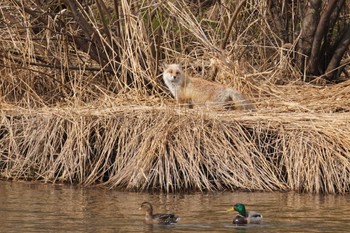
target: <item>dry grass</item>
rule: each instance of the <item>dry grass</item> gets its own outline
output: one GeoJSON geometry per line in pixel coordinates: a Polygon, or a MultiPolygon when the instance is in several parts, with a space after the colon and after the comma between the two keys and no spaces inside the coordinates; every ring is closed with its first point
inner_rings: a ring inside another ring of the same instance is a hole
{"type": "Polygon", "coordinates": [[[37,10],[47,21],[29,16],[19,1],[11,0],[0,7],[0,106],[0,177],[7,179],[33,179],[45,182],[65,182],[86,185],[99,185],[130,190],[160,190],[166,192],[197,190],[294,190],[302,192],[333,193],[349,193],[350,181],[350,119],[350,81],[335,85],[315,85],[303,83],[303,76],[291,64],[291,58],[281,46],[281,40],[273,31],[263,1],[247,1],[242,9],[223,50],[221,43],[230,29],[231,18],[236,5],[234,1],[224,1],[199,9],[185,1],[169,1],[157,3],[150,1],[118,1],[119,19],[109,13],[114,6],[112,1],[106,1],[106,11],[94,5],[81,7],[81,12],[94,35],[100,56],[93,57],[94,43],[89,44],[89,50],[84,50],[78,39],[85,36],[76,18],[66,15],[50,15],[32,1],[28,1],[28,8],[37,10]],[[216,81],[240,90],[257,105],[258,111],[253,113],[216,111],[204,108],[184,109],[177,107],[160,80],[161,63],[183,62],[188,74],[209,79],[215,77],[216,81]],[[60,28],[62,22],[70,27],[60,28]],[[217,68],[217,77],[211,74],[217,68]]]}
{"type": "Polygon", "coordinates": [[[350,149],[349,117],[347,113],[330,114],[326,113],[277,113],[273,111],[261,113],[214,112],[200,109],[188,110],[179,108],[127,106],[103,107],[87,106],[76,108],[54,108],[35,110],[11,109],[3,110],[1,116],[1,135],[0,139],[1,151],[1,176],[10,179],[37,179],[46,182],[66,182],[87,185],[99,184],[114,188],[142,191],[147,190],[161,190],[167,192],[199,190],[234,190],[238,189],[271,191],[276,190],[290,190],[329,193],[344,193],[349,191],[350,179],[350,149]]]}

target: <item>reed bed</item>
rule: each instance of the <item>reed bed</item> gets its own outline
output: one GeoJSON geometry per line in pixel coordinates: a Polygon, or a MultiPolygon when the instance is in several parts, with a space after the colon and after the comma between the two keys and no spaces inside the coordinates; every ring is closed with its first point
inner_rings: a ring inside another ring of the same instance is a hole
{"type": "MultiPolygon", "coordinates": [[[[85,186],[98,185],[106,187],[137,191],[153,190],[167,192],[229,190],[288,191],[323,193],[348,193],[350,185],[350,81],[330,85],[322,77],[306,84],[304,74],[293,66],[292,52],[283,47],[283,38],[275,32],[276,26],[268,11],[267,1],[190,1],[186,0],[168,1],[103,1],[51,0],[46,5],[38,1],[5,0],[0,7],[0,178],[14,180],[39,180],[43,182],[79,184],[85,186]],[[212,80],[234,88],[241,92],[257,106],[257,112],[231,112],[199,106],[193,109],[178,107],[161,80],[162,63],[183,63],[186,74],[212,80]]],[[[297,30],[296,20],[288,21],[290,29],[297,30]]],[[[348,3],[342,17],[348,17],[348,3]]],[[[349,54],[345,54],[345,66],[349,61],[349,54]]]]}
{"type": "Polygon", "coordinates": [[[59,182],[76,183],[82,185],[102,185],[107,187],[137,191],[155,190],[164,192],[230,190],[258,190],[262,191],[291,190],[302,192],[331,193],[345,193],[349,191],[350,179],[350,122],[348,113],[329,114],[293,113],[278,113],[274,112],[254,113],[216,112],[204,110],[148,106],[117,106],[110,108],[99,108],[95,106],[74,108],[41,109],[34,112],[30,110],[14,109],[2,111],[0,133],[1,177],[11,179],[40,180],[44,182],[59,182]]]}

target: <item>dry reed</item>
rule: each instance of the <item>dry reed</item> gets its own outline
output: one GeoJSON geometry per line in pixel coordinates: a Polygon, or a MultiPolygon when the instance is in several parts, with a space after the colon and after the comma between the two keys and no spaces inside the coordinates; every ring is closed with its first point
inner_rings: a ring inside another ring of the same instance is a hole
{"type": "Polygon", "coordinates": [[[349,193],[350,171],[350,137],[349,133],[350,89],[349,81],[332,86],[304,84],[302,75],[292,66],[289,51],[281,47],[281,39],[274,33],[264,1],[247,1],[237,16],[237,22],[232,25],[232,14],[236,8],[236,1],[210,1],[212,5],[199,8],[185,0],[154,3],[154,1],[94,1],[99,4],[82,5],[77,1],[61,1],[75,6],[76,10],[74,17],[63,10],[53,13],[56,8],[44,8],[33,1],[27,2],[15,0],[7,1],[0,8],[0,106],[0,177],[4,179],[40,180],[44,182],[65,182],[141,191],[158,190],[169,192],[200,190],[293,190],[302,192],[333,193],[349,193]],[[161,63],[182,61],[188,74],[210,78],[213,70],[217,71],[216,81],[240,90],[257,105],[258,111],[254,113],[218,111],[204,108],[186,109],[177,107],[160,80],[161,63]],[[221,45],[225,37],[225,46],[221,45]]]}
{"type": "Polygon", "coordinates": [[[92,106],[75,108],[65,108],[32,110],[14,109],[3,110],[1,116],[1,176],[10,179],[35,179],[47,182],[66,182],[84,185],[94,185],[98,184],[113,188],[142,191],[147,190],[160,190],[166,192],[204,190],[293,190],[303,192],[344,193],[349,191],[350,179],[350,138],[348,113],[338,114],[335,119],[333,114],[280,113],[270,112],[245,114],[230,112],[215,112],[206,110],[159,107],[139,107],[121,106],[112,108],[92,106]]]}

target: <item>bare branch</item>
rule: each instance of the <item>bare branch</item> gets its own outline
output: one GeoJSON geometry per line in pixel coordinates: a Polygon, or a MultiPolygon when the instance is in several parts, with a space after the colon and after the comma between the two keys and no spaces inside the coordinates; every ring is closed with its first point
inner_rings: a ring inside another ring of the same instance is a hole
{"type": "Polygon", "coordinates": [[[348,24],[347,29],[337,47],[328,65],[325,73],[327,74],[325,75],[327,80],[332,80],[337,72],[340,65],[341,60],[344,54],[347,50],[350,44],[350,24],[348,24]]]}
{"type": "Polygon", "coordinates": [[[309,72],[312,74],[318,74],[322,72],[318,70],[318,66],[319,54],[321,46],[322,41],[329,29],[329,20],[337,4],[338,0],[330,0],[324,13],[322,14],[319,22],[316,29],[312,45],[310,58],[309,63],[309,72]]]}
{"type": "MultiPolygon", "coordinates": [[[[243,5],[246,1],[247,0],[244,0],[240,1],[233,14],[229,25],[227,30],[223,41],[222,40],[221,49],[223,50],[225,49],[228,41],[228,39],[231,33],[233,26],[234,22],[235,22],[239,12],[243,5]]],[[[212,75],[211,80],[215,80],[215,79],[217,75],[218,69],[216,66],[215,68],[212,75]]]]}
{"type": "Polygon", "coordinates": [[[238,5],[235,10],[233,14],[227,31],[226,32],[225,37],[221,45],[221,49],[225,49],[227,44],[227,42],[232,30],[234,22],[235,22],[239,12],[240,12],[240,10],[243,5],[246,1],[247,0],[242,0],[238,5]]]}
{"type": "MultiPolygon", "coordinates": [[[[310,0],[307,5],[305,13],[303,18],[302,25],[300,40],[298,43],[298,52],[307,56],[310,55],[314,34],[316,29],[319,16],[320,9],[322,2],[322,0],[310,0]]],[[[307,67],[304,67],[305,56],[299,56],[298,61],[297,59],[298,67],[299,67],[303,70],[307,67]]]]}
{"type": "MultiPolygon", "coordinates": [[[[97,61],[103,66],[107,64],[108,62],[108,58],[105,53],[101,52],[99,52],[102,48],[106,48],[106,46],[103,46],[103,42],[101,40],[98,35],[98,33],[95,28],[93,28],[87,20],[85,16],[81,13],[83,10],[80,6],[79,2],[76,1],[78,0],[63,0],[68,7],[69,5],[69,7],[73,14],[73,16],[78,25],[81,27],[83,32],[87,38],[90,38],[93,43],[92,46],[88,46],[90,50],[84,50],[89,53],[95,61],[97,61]]],[[[84,47],[84,43],[87,41],[75,40],[80,44],[78,45],[84,47]]]]}

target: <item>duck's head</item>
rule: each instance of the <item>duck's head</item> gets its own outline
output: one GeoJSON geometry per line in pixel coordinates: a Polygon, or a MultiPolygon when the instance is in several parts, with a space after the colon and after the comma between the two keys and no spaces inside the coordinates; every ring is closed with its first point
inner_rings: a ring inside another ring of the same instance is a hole
{"type": "Polygon", "coordinates": [[[152,214],[153,210],[153,209],[152,205],[148,202],[143,202],[140,207],[139,209],[141,210],[145,210],[147,213],[152,214]]]}
{"type": "Polygon", "coordinates": [[[245,210],[245,205],[241,203],[237,203],[232,207],[230,208],[226,211],[230,212],[235,210],[236,211],[241,215],[245,217],[247,216],[246,209],[245,210]]]}

